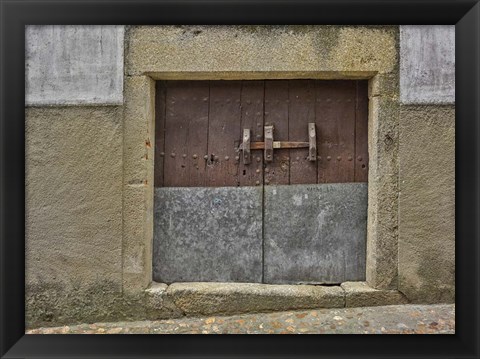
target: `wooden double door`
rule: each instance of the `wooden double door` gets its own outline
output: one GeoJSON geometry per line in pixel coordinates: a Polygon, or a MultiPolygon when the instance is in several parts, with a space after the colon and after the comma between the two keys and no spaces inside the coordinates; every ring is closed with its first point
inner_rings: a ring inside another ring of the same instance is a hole
{"type": "Polygon", "coordinates": [[[154,255],[153,260],[154,280],[168,283],[182,281],[225,281],[279,283],[338,283],[349,280],[363,280],[365,276],[365,258],[368,158],[367,126],[368,122],[367,81],[266,80],[262,81],[174,81],[156,82],[154,255]],[[316,136],[309,139],[312,127],[316,136]]]}

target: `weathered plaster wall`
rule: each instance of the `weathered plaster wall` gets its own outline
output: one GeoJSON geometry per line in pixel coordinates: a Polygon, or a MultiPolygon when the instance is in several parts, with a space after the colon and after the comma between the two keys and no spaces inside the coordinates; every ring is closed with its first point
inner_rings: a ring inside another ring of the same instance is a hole
{"type": "Polygon", "coordinates": [[[121,186],[122,172],[122,109],[118,107],[79,107],[75,108],[30,108],[26,110],[26,187],[27,277],[29,283],[46,282],[70,282],[67,274],[73,271],[79,283],[93,283],[100,277],[116,283],[121,290],[121,252],[122,190],[121,186]]]}
{"type": "Polygon", "coordinates": [[[455,26],[400,26],[400,69],[401,99],[399,127],[400,134],[399,155],[399,218],[398,265],[399,279],[398,288],[413,302],[453,302],[455,297],[455,98],[455,26]]]}
{"type": "Polygon", "coordinates": [[[32,303],[41,299],[33,297],[40,292],[52,300],[45,312],[58,310],[62,304],[54,297],[70,293],[82,302],[81,294],[90,291],[98,296],[102,291],[119,295],[122,291],[122,206],[123,146],[122,107],[99,107],[71,107],[27,108],[25,113],[26,135],[26,268],[27,302],[32,303]]]}
{"type": "Polygon", "coordinates": [[[413,26],[400,26],[400,72],[401,102],[405,104],[450,104],[455,102],[455,25],[440,25],[434,26],[417,25],[413,26]]]}
{"type": "Polygon", "coordinates": [[[25,68],[26,80],[26,96],[25,101],[27,105],[92,104],[121,104],[123,99],[123,74],[124,26],[109,26],[61,25],[47,26],[43,25],[35,26],[26,26],[25,68]]]}
{"type": "Polygon", "coordinates": [[[445,106],[418,106],[402,106],[400,113],[400,176],[399,227],[399,290],[414,302],[454,302],[455,296],[455,109],[453,105],[445,106]]]}
{"type": "Polygon", "coordinates": [[[124,305],[126,298],[122,296],[123,261],[122,254],[123,193],[122,189],[123,167],[123,108],[114,104],[123,104],[123,62],[124,26],[26,26],[26,107],[25,114],[26,136],[26,295],[27,323],[47,324],[53,321],[60,323],[78,320],[93,320],[132,316],[139,308],[124,305]]]}

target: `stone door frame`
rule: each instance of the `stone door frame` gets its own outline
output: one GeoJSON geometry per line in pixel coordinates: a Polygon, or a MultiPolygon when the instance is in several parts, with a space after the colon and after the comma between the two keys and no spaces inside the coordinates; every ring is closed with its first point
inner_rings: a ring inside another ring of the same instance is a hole
{"type": "MultiPolygon", "coordinates": [[[[369,154],[367,244],[366,282],[370,288],[385,290],[397,290],[398,257],[397,253],[398,237],[398,126],[399,111],[398,56],[396,49],[386,49],[387,55],[379,51],[382,57],[370,59],[369,65],[363,68],[361,63],[347,64],[341,53],[331,56],[345,67],[341,72],[335,69],[335,60],[324,66],[320,65],[308,71],[299,65],[285,63],[282,69],[258,71],[258,66],[246,64],[242,70],[227,71],[223,68],[213,69],[211,63],[203,62],[201,57],[188,66],[184,65],[184,53],[172,51],[168,56],[169,67],[167,72],[160,66],[142,66],[142,61],[135,61],[139,51],[145,52],[140,56],[157,56],[154,45],[151,49],[137,46],[135,37],[127,34],[125,50],[126,72],[124,79],[124,92],[123,199],[123,229],[122,260],[123,292],[136,294],[148,288],[152,282],[153,204],[154,192],[155,80],[230,80],[287,79],[352,80],[367,79],[369,84],[368,146],[369,154]],[[190,66],[196,70],[187,71],[190,66]]],[[[362,58],[372,57],[369,41],[360,42],[355,56],[362,58]]],[[[365,27],[359,27],[344,34],[346,41],[354,41],[359,37],[363,41],[365,27]]],[[[395,43],[398,43],[398,30],[394,30],[395,43]]]]}

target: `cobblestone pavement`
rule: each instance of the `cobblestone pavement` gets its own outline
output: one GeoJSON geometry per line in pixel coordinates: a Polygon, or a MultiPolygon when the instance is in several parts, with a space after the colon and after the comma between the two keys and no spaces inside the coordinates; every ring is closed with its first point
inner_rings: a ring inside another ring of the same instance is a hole
{"type": "Polygon", "coordinates": [[[295,311],[227,316],[216,316],[200,318],[184,318],[168,320],[106,323],[85,324],[50,328],[40,328],[28,330],[26,334],[455,334],[455,305],[451,305],[403,305],[376,307],[326,309],[295,311]]]}

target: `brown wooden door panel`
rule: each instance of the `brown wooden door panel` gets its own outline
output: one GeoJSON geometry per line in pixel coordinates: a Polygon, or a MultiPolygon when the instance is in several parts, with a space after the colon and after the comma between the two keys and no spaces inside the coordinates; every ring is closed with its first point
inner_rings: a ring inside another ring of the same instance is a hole
{"type": "Polygon", "coordinates": [[[166,96],[165,129],[164,133],[165,139],[164,176],[164,186],[168,187],[175,186],[205,186],[205,163],[202,157],[207,152],[207,142],[209,115],[209,88],[208,83],[195,81],[176,81],[167,83],[166,96]]]}
{"type": "Polygon", "coordinates": [[[354,182],[354,164],[353,160],[354,152],[355,133],[356,85],[353,81],[338,81],[333,82],[323,81],[316,81],[316,123],[318,135],[318,154],[321,158],[318,168],[318,183],[333,183],[354,182]]]}
{"type": "Polygon", "coordinates": [[[259,81],[176,81],[158,82],[156,96],[155,187],[232,186],[326,183],[366,182],[368,178],[368,81],[274,80],[259,81]],[[274,125],[274,141],[308,141],[308,122],[316,123],[317,141],[317,161],[308,161],[308,148],[290,149],[274,149],[273,162],[265,162],[263,150],[251,150],[252,160],[250,164],[244,165],[241,154],[237,150],[241,140],[244,127],[250,129],[252,142],[263,141],[264,125],[274,125]]]}
{"type": "MultiPolygon", "coordinates": [[[[288,141],[289,137],[288,131],[289,127],[289,80],[272,80],[270,81],[265,81],[265,125],[274,125],[274,139],[277,141],[288,141]]],[[[264,171],[264,183],[268,185],[289,184],[290,176],[290,154],[288,149],[279,149],[274,151],[273,162],[266,163],[264,171]]],[[[256,156],[263,156],[263,151],[257,151],[256,156]]]]}
{"type": "Polygon", "coordinates": [[[207,162],[207,186],[238,186],[238,164],[235,160],[235,143],[240,139],[241,107],[240,103],[241,97],[241,81],[212,81],[210,84],[210,104],[208,130],[208,154],[210,158],[207,162]]]}
{"type": "MultiPolygon", "coordinates": [[[[289,86],[289,141],[308,141],[308,123],[315,122],[316,117],[315,110],[315,84],[313,80],[298,80],[296,81],[290,81],[289,86]]],[[[317,161],[308,161],[309,148],[302,148],[300,149],[293,149],[289,150],[290,154],[290,184],[309,184],[316,183],[317,179],[317,161]]]]}
{"type": "MultiPolygon", "coordinates": [[[[264,81],[243,81],[241,92],[241,121],[240,132],[238,139],[242,138],[242,132],[245,127],[251,129],[251,141],[263,141],[264,125],[264,81]]],[[[251,163],[246,166],[240,158],[239,165],[239,186],[251,186],[263,184],[263,158],[262,151],[252,151],[254,156],[251,163]]],[[[241,157],[240,154],[236,155],[241,157]]],[[[240,141],[238,141],[237,147],[240,141]]]]}
{"type": "Polygon", "coordinates": [[[166,83],[159,80],[156,84],[156,88],[155,101],[156,105],[155,112],[156,110],[155,145],[154,157],[155,161],[154,166],[154,187],[164,187],[164,167],[165,145],[165,122],[166,100],[166,83]]]}
{"type": "Polygon", "coordinates": [[[368,140],[367,142],[368,134],[368,81],[357,81],[357,88],[356,99],[357,103],[356,107],[355,148],[355,175],[354,182],[368,182],[368,140]]]}

